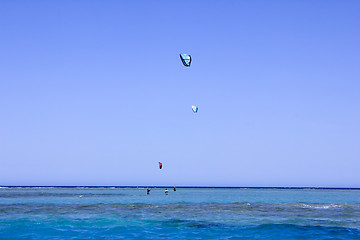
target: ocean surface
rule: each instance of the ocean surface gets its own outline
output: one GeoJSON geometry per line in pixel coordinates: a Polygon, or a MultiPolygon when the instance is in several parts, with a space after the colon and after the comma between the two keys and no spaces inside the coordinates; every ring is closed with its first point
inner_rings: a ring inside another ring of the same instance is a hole
{"type": "Polygon", "coordinates": [[[284,189],[230,188],[177,188],[176,193],[169,187],[169,194],[165,195],[162,187],[152,189],[148,196],[145,188],[87,187],[0,187],[0,239],[360,239],[360,190],[352,189],[284,189]]]}

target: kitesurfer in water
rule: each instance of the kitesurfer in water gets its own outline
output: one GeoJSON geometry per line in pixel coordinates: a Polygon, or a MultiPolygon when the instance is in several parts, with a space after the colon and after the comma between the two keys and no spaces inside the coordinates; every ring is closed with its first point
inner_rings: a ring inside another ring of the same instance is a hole
{"type": "Polygon", "coordinates": [[[168,189],[165,189],[165,195],[168,195],[168,189]]]}
{"type": "Polygon", "coordinates": [[[176,187],[174,186],[173,190],[176,191],[176,187]]]}
{"type": "Polygon", "coordinates": [[[147,188],[147,195],[149,195],[151,190],[150,188],[147,188]]]}

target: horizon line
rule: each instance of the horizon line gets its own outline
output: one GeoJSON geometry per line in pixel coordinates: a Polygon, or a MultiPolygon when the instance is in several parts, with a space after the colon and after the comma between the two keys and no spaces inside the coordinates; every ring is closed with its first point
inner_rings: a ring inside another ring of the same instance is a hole
{"type": "Polygon", "coordinates": [[[45,188],[80,188],[78,187],[87,188],[148,188],[146,187],[153,188],[174,188],[172,187],[181,188],[208,188],[231,189],[229,188],[236,189],[328,189],[349,190],[351,189],[356,190],[360,190],[360,187],[308,187],[310,186],[304,187],[280,187],[258,186],[254,187],[238,186],[189,186],[157,185],[0,185],[0,188],[40,188],[38,187],[45,188]]]}

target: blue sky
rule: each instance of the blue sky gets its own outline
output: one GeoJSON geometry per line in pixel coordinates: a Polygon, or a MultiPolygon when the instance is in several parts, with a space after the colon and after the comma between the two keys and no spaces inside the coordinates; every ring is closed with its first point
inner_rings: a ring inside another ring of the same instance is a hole
{"type": "Polygon", "coordinates": [[[0,1],[0,185],[158,185],[235,186],[293,186],[360,187],[360,3],[355,1],[98,1],[0,1]],[[183,68],[178,53],[187,53],[193,56],[192,67],[183,68]],[[198,114],[192,114],[191,105],[198,105],[198,114]],[[163,162],[165,168],[158,170],[157,161],[163,162]]]}

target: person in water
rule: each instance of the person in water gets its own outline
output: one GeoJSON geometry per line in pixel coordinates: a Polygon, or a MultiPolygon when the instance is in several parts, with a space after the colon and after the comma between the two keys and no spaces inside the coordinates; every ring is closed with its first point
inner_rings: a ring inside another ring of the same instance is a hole
{"type": "Polygon", "coordinates": [[[174,186],[173,190],[176,191],[176,187],[174,186]]]}
{"type": "Polygon", "coordinates": [[[147,194],[148,196],[151,190],[150,188],[147,188],[147,194]]]}
{"type": "Polygon", "coordinates": [[[168,195],[168,189],[165,189],[165,194],[168,195]]]}

